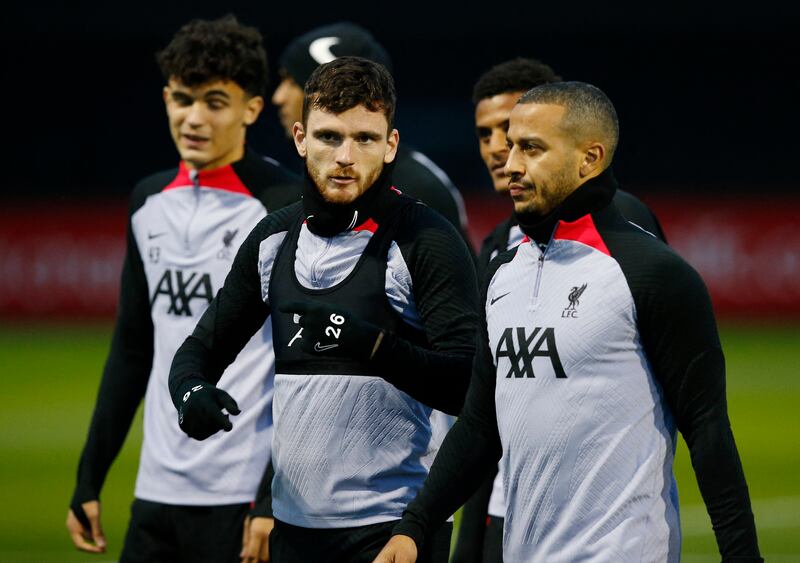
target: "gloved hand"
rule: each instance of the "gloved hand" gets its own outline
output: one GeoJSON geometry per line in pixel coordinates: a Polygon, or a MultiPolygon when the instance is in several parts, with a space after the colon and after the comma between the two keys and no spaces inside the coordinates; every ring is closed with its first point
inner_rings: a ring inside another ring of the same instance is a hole
{"type": "Polygon", "coordinates": [[[179,427],[188,435],[197,440],[204,440],[220,430],[230,431],[233,426],[228,416],[222,412],[223,408],[232,415],[237,415],[241,412],[235,400],[227,393],[211,384],[200,379],[189,379],[181,385],[178,393],[182,393],[179,406],[179,427]]]}
{"type": "Polygon", "coordinates": [[[299,319],[295,318],[303,330],[298,343],[306,353],[318,355],[329,355],[354,359],[365,360],[373,358],[384,339],[385,332],[378,327],[360,319],[349,312],[310,301],[301,302],[295,301],[281,306],[279,310],[283,313],[299,315],[299,319]]]}

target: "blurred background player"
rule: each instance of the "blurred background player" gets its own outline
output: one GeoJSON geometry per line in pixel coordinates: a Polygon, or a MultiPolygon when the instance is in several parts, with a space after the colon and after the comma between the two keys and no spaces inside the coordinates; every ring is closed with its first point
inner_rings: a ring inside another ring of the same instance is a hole
{"type": "MultiPolygon", "coordinates": [[[[509,200],[509,207],[514,210],[509,194],[509,178],[504,171],[509,153],[507,135],[510,114],[520,97],[527,91],[542,84],[561,81],[561,77],[547,64],[532,58],[516,58],[497,64],[481,75],[473,89],[473,101],[475,108],[475,126],[481,157],[489,173],[495,192],[509,200]]],[[[465,506],[462,514],[458,539],[451,563],[490,562],[502,561],[503,517],[505,513],[502,473],[498,472],[496,476],[484,485],[465,506]]],[[[485,272],[491,260],[500,253],[519,244],[524,235],[513,212],[485,238],[479,251],[478,264],[479,272],[485,272]]],[[[643,203],[630,193],[617,189],[613,202],[625,217],[665,241],[665,237],[655,214],[643,203]]]]}
{"type": "MultiPolygon", "coordinates": [[[[393,188],[391,170],[400,136],[393,126],[395,91],[392,77],[382,65],[362,58],[340,57],[315,69],[305,86],[304,116],[293,127],[295,147],[307,166],[302,201],[265,218],[247,237],[220,292],[175,356],[168,382],[184,431],[200,440],[231,424],[220,409],[238,413],[236,403],[217,384],[222,370],[269,315],[272,321],[276,361],[272,487],[275,527],[270,536],[270,557],[275,562],[322,561],[371,562],[423,480],[442,438],[430,420],[434,408],[453,414],[460,412],[469,381],[475,340],[477,292],[473,261],[455,229],[440,214],[393,188]]],[[[425,560],[445,563],[449,557],[450,525],[438,530],[425,547],[425,560]]]]}
{"type": "Polygon", "coordinates": [[[229,16],[213,21],[195,20],[181,28],[157,58],[167,84],[162,91],[171,134],[181,159],[177,168],[149,176],[137,185],[131,197],[126,256],[123,267],[116,325],[86,443],[80,461],[77,481],[66,524],[77,549],[103,553],[107,548],[100,521],[100,494],[108,469],[122,446],[138,406],[144,396],[144,438],[130,521],[121,558],[122,562],[238,562],[244,516],[269,457],[272,421],[271,404],[274,363],[269,322],[259,329],[222,378],[246,410],[233,431],[202,443],[189,439],[178,426],[166,386],[171,359],[223,283],[238,248],[250,229],[268,213],[300,198],[299,179],[274,161],[256,155],[245,147],[246,132],[263,110],[267,78],[267,62],[260,33],[229,16]]]}
{"type": "MultiPolygon", "coordinates": [[[[313,29],[290,42],[281,55],[279,61],[279,73],[281,81],[272,97],[272,103],[277,106],[281,123],[290,138],[293,124],[302,120],[303,86],[316,67],[342,56],[356,56],[365,58],[381,64],[391,72],[392,66],[390,56],[369,31],[351,22],[339,22],[313,29]]],[[[395,186],[408,195],[422,201],[441,214],[460,231],[466,240],[467,218],[461,194],[444,171],[422,153],[412,148],[405,141],[399,145],[393,176],[395,186]]]]}

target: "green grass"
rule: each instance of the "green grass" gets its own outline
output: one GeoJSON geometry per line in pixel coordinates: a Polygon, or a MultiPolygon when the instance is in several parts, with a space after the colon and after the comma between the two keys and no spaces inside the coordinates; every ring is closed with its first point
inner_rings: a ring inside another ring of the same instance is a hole
{"type": "MultiPolygon", "coordinates": [[[[138,418],[125,447],[110,473],[103,494],[104,522],[110,552],[98,556],[81,554],[73,550],[64,526],[67,506],[73,487],[78,457],[85,437],[110,336],[110,327],[20,327],[0,326],[0,364],[2,371],[3,407],[0,418],[0,563],[105,562],[117,560],[129,512],[141,438],[141,422],[138,418]]],[[[763,553],[773,562],[800,561],[800,456],[800,380],[797,375],[795,355],[799,351],[798,326],[758,328],[728,326],[722,332],[728,367],[728,393],[732,423],[748,479],[763,553]]],[[[716,544],[682,443],[675,467],[680,489],[684,535],[684,562],[718,561],[716,544]]]]}

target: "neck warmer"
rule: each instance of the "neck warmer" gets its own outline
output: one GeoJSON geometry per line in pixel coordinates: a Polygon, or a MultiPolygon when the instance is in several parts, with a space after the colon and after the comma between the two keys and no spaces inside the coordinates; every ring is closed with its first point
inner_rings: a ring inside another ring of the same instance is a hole
{"type": "Polygon", "coordinates": [[[568,196],[548,214],[543,216],[535,213],[515,213],[516,220],[524,233],[538,244],[547,244],[556,226],[559,221],[572,222],[585,215],[606,207],[612,200],[617,189],[617,183],[609,167],[598,176],[587,181],[568,196]]]}
{"type": "Polygon", "coordinates": [[[369,218],[378,219],[383,213],[385,208],[388,203],[389,189],[392,185],[392,174],[394,167],[394,163],[385,165],[380,175],[376,180],[362,195],[352,202],[347,204],[335,204],[327,201],[323,198],[313,180],[307,173],[307,168],[303,172],[303,206],[309,230],[318,236],[331,237],[339,233],[352,229],[361,224],[369,218]]]}

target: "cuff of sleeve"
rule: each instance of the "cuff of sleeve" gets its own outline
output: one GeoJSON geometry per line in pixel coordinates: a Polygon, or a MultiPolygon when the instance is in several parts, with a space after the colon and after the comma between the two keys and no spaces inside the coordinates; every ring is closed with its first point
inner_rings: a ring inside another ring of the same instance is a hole
{"type": "Polygon", "coordinates": [[[79,484],[74,491],[69,507],[81,523],[86,529],[90,529],[91,525],[88,518],[83,509],[82,504],[89,501],[99,500],[99,496],[93,488],[87,485],[83,485],[79,484]]]}
{"type": "Polygon", "coordinates": [[[251,518],[260,517],[270,518],[274,518],[271,504],[271,498],[261,501],[252,503],[251,507],[248,514],[251,518]]]}
{"type": "Polygon", "coordinates": [[[73,493],[70,503],[70,508],[80,507],[82,503],[95,500],[99,500],[99,494],[95,488],[87,484],[78,483],[73,493]]]}
{"type": "Polygon", "coordinates": [[[422,550],[424,539],[424,530],[421,524],[405,517],[395,525],[392,531],[392,536],[399,535],[404,535],[410,537],[416,544],[418,551],[422,550]]]}

